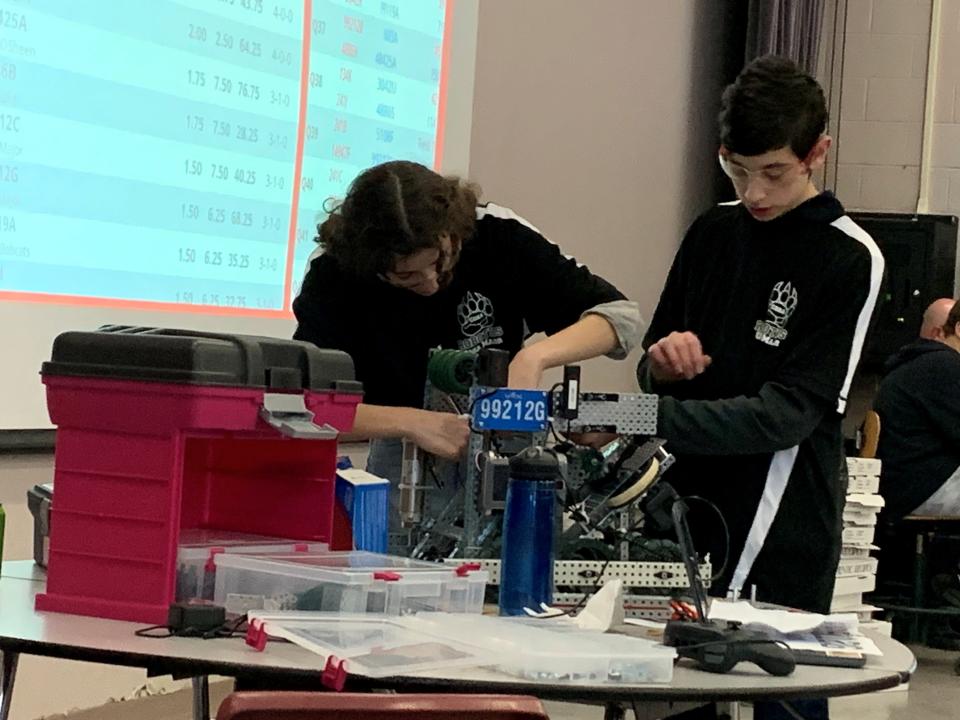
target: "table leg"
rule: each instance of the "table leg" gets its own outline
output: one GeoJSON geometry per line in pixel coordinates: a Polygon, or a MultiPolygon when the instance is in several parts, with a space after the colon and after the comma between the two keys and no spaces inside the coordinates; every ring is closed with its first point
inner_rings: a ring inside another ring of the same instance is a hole
{"type": "MultiPolygon", "coordinates": [[[[192,677],[193,701],[193,720],[210,720],[209,683],[207,676],[192,677]]],[[[5,720],[4,718],[0,718],[0,720],[5,720]]]]}
{"type": "MultiPolygon", "coordinates": [[[[918,532],[916,538],[914,563],[913,594],[913,604],[916,609],[925,607],[925,546],[925,537],[923,532],[918,532]]],[[[921,618],[919,613],[913,613],[910,622],[910,629],[909,638],[911,642],[922,642],[926,639],[921,637],[921,618]]]]}
{"type": "Polygon", "coordinates": [[[611,702],[606,704],[604,710],[604,720],[624,720],[625,716],[625,709],[618,703],[611,702]]]}
{"type": "Polygon", "coordinates": [[[18,662],[19,657],[19,653],[10,651],[0,652],[0,720],[7,720],[12,702],[12,695],[18,662]]]}
{"type": "Polygon", "coordinates": [[[804,716],[802,715],[794,705],[787,701],[783,701],[779,703],[781,707],[787,715],[795,720],[805,720],[804,716]]]}
{"type": "Polygon", "coordinates": [[[725,716],[732,720],[741,720],[741,713],[740,702],[735,701],[724,703],[718,703],[717,714],[719,716],[725,716]]]}

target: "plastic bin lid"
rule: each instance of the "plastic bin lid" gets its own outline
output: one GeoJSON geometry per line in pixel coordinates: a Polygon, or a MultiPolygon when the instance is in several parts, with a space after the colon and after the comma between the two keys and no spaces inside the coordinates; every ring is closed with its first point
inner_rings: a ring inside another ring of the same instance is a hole
{"type": "Polygon", "coordinates": [[[368,586],[376,581],[375,573],[372,569],[344,567],[331,567],[324,564],[312,563],[300,563],[292,561],[293,555],[245,555],[241,553],[223,553],[214,555],[214,562],[218,572],[222,569],[249,571],[281,577],[290,577],[318,582],[325,582],[341,585],[361,585],[368,586]]]}
{"type": "MultiPolygon", "coordinates": [[[[406,582],[414,580],[433,581],[454,580],[458,579],[454,568],[447,565],[359,551],[315,553],[276,553],[244,556],[242,549],[234,554],[218,554],[215,558],[216,565],[238,569],[244,569],[282,575],[290,575],[345,584],[369,583],[378,579],[389,579],[380,575],[397,575],[392,580],[406,582]]],[[[487,580],[486,576],[477,573],[477,579],[487,580]]]]}
{"type": "Polygon", "coordinates": [[[276,536],[268,536],[255,534],[204,528],[190,528],[180,530],[179,547],[192,549],[196,548],[250,546],[256,546],[268,544],[293,545],[298,544],[309,544],[314,542],[276,536]]]}
{"type": "Polygon", "coordinates": [[[386,571],[431,571],[454,575],[456,567],[451,565],[365,551],[354,550],[352,551],[337,551],[322,553],[277,553],[269,559],[280,562],[289,562],[308,566],[369,572],[386,571]]]}
{"type": "Polygon", "coordinates": [[[360,393],[363,387],[355,378],[353,361],[346,352],[319,348],[307,342],[256,336],[210,333],[186,330],[112,325],[102,327],[96,331],[71,331],[60,334],[54,341],[51,360],[44,362],[41,371],[44,375],[112,378],[207,385],[253,387],[286,390],[336,390],[341,392],[360,393]]]}

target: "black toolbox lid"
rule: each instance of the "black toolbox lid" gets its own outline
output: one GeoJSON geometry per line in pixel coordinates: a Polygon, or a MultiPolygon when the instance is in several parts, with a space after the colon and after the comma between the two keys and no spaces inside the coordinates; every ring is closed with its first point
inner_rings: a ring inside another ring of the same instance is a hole
{"type": "Polygon", "coordinates": [[[362,392],[362,384],[356,381],[352,358],[343,351],[319,348],[307,342],[267,337],[213,333],[175,329],[109,325],[94,331],[71,331],[60,334],[54,341],[51,360],[43,363],[41,371],[43,375],[94,377],[207,385],[252,387],[287,390],[337,390],[343,392],[362,392]]]}

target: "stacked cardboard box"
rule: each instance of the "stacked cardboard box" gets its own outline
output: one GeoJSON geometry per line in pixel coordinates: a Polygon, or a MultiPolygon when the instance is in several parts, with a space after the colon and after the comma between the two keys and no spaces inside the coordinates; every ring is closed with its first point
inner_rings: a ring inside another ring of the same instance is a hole
{"type": "Polygon", "coordinates": [[[878,549],[874,544],[878,515],[884,504],[883,498],[878,494],[881,460],[870,458],[847,458],[848,484],[846,502],[843,512],[843,546],[837,573],[831,612],[856,612],[863,624],[877,624],[877,630],[886,631],[885,624],[871,620],[876,608],[864,602],[863,594],[875,590],[878,558],[871,556],[871,551],[878,549]]]}

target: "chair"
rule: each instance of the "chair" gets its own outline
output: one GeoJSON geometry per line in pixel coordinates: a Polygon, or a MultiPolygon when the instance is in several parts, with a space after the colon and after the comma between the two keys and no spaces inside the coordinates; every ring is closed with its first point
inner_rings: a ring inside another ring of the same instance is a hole
{"type": "MultiPolygon", "coordinates": [[[[910,586],[910,598],[902,600],[874,596],[873,602],[887,610],[892,617],[898,614],[907,615],[910,621],[904,641],[928,643],[926,620],[932,617],[960,617],[960,609],[930,607],[927,592],[928,575],[926,549],[935,540],[956,536],[958,517],[929,517],[909,515],[894,524],[884,522],[881,516],[881,535],[878,539],[889,562],[893,559],[890,555],[891,545],[909,543],[912,547],[912,582],[910,586]]],[[[859,458],[875,458],[881,427],[880,416],[874,411],[869,409],[858,431],[859,458]]],[[[960,675],[960,658],[953,669],[960,675]]]]}
{"type": "Polygon", "coordinates": [[[881,425],[880,418],[877,412],[873,410],[868,410],[858,431],[858,437],[859,457],[864,458],[875,458],[877,450],[881,425]]]}
{"type": "MultiPolygon", "coordinates": [[[[930,575],[927,556],[929,548],[937,542],[956,542],[960,537],[960,517],[935,517],[908,515],[901,520],[899,525],[904,534],[909,534],[914,551],[913,558],[913,573],[909,603],[898,605],[885,603],[881,600],[875,603],[895,614],[899,613],[909,616],[911,620],[906,638],[907,642],[919,642],[927,646],[929,641],[927,620],[934,618],[960,618],[960,608],[940,605],[929,594],[930,575]]],[[[960,659],[954,669],[960,675],[960,659]]]]}
{"type": "Polygon", "coordinates": [[[394,694],[264,691],[260,692],[234,692],[223,701],[217,713],[216,720],[324,720],[328,718],[339,720],[400,720],[404,718],[420,718],[427,720],[549,720],[539,699],[528,696],[449,694],[394,694]]]}

